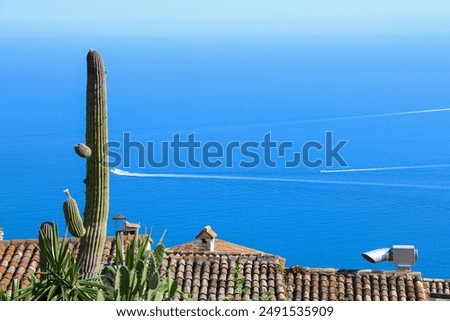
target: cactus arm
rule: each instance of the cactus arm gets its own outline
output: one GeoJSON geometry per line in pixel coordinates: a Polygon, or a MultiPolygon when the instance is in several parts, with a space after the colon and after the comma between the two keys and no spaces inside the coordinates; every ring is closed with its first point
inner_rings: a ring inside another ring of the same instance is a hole
{"type": "Polygon", "coordinates": [[[76,237],[82,237],[86,231],[83,225],[83,221],[80,215],[78,207],[76,200],[71,197],[68,188],[64,191],[68,198],[63,205],[63,210],[65,218],[66,224],[70,233],[76,237]]]}

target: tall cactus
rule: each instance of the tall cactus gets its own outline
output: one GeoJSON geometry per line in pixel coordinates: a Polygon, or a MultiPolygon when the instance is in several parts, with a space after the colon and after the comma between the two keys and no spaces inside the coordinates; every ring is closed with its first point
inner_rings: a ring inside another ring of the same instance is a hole
{"type": "Polygon", "coordinates": [[[109,174],[108,151],[107,147],[108,139],[107,108],[106,85],[106,75],[104,65],[100,54],[94,50],[90,50],[87,56],[87,79],[86,102],[86,145],[90,150],[89,157],[86,158],[86,198],[84,216],[84,224],[86,231],[81,240],[80,249],[81,269],[80,273],[86,279],[96,276],[99,272],[106,236],[106,231],[109,209],[109,174]]]}
{"type": "Polygon", "coordinates": [[[67,189],[65,193],[69,196],[63,206],[66,222],[70,233],[80,238],[80,248],[78,257],[81,277],[87,280],[98,275],[101,266],[101,262],[106,236],[106,231],[109,208],[109,169],[107,144],[108,140],[107,107],[105,70],[101,55],[96,50],[90,50],[87,56],[87,79],[86,102],[86,144],[81,143],[75,146],[75,152],[81,157],[86,159],[86,177],[84,181],[86,185],[86,197],[84,215],[84,221],[82,221],[76,202],[70,195],[67,189]]]}

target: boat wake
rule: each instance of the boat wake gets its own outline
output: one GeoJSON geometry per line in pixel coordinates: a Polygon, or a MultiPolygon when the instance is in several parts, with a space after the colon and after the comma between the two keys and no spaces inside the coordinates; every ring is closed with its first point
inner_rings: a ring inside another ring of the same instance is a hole
{"type": "Polygon", "coordinates": [[[424,169],[437,168],[450,167],[450,164],[439,164],[435,165],[425,165],[407,166],[403,166],[381,167],[363,168],[343,169],[321,170],[319,171],[322,173],[335,173],[356,172],[362,172],[383,171],[401,170],[416,169],[424,169]]]}
{"type": "Polygon", "coordinates": [[[348,181],[324,180],[289,178],[276,178],[270,177],[248,176],[213,175],[182,174],[164,173],[143,173],[126,171],[115,168],[111,169],[111,173],[120,176],[147,178],[158,178],[181,179],[192,179],[215,180],[226,180],[231,181],[235,180],[246,181],[280,182],[290,182],[295,183],[316,184],[343,185],[368,186],[391,187],[406,188],[418,188],[427,189],[450,190],[450,187],[433,185],[422,185],[414,184],[392,183],[370,182],[348,181]]]}

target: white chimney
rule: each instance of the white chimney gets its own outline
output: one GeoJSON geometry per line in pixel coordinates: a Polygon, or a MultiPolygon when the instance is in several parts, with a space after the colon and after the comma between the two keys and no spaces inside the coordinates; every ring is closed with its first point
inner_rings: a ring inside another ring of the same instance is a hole
{"type": "Polygon", "coordinates": [[[4,236],[4,229],[2,228],[0,228],[0,240],[3,240],[4,236]]]}
{"type": "Polygon", "coordinates": [[[200,243],[199,249],[203,251],[208,251],[213,252],[214,250],[214,242],[217,236],[217,234],[212,230],[211,226],[207,225],[200,232],[196,237],[197,241],[198,239],[200,243]]]}

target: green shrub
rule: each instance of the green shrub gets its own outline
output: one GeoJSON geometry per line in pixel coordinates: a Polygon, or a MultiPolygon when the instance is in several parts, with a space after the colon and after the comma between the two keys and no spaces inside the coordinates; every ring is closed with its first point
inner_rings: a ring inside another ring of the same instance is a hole
{"type": "Polygon", "coordinates": [[[161,278],[159,271],[163,258],[165,249],[161,239],[154,251],[148,250],[149,244],[149,235],[144,236],[139,244],[137,235],[135,235],[125,254],[122,247],[122,238],[119,233],[117,236],[116,255],[116,260],[114,264],[105,267],[102,272],[103,278],[103,282],[110,287],[106,294],[106,299],[121,301],[159,301],[165,299],[172,300],[177,290],[178,285],[176,281],[172,281],[172,277],[169,269],[169,274],[165,278],[161,278]]]}

